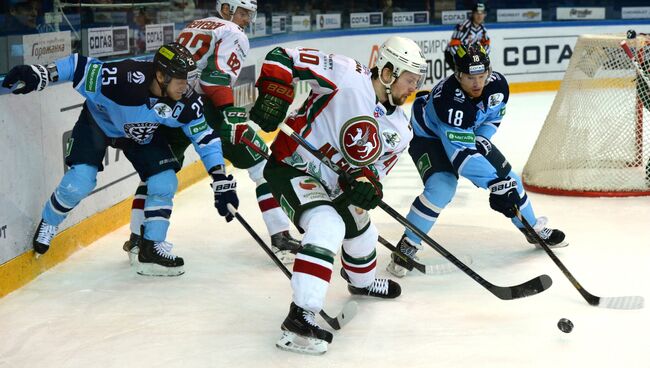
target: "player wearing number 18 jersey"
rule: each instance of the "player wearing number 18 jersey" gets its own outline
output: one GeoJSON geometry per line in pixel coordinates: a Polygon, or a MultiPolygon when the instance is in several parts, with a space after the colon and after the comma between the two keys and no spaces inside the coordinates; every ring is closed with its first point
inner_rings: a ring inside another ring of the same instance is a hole
{"type": "MultiPolygon", "coordinates": [[[[239,107],[234,107],[233,87],[242,69],[249,50],[249,42],[243,30],[255,18],[257,7],[256,0],[219,0],[216,5],[220,17],[210,17],[191,21],[179,34],[178,41],[192,53],[200,73],[200,77],[197,89],[204,97],[206,120],[210,126],[221,134],[224,157],[230,161],[237,168],[247,169],[250,177],[256,184],[256,195],[271,241],[274,252],[285,263],[291,262],[295,251],[301,245],[289,235],[290,222],[271,193],[263,175],[264,159],[258,154],[242,143],[236,144],[232,136],[243,135],[266,151],[267,147],[263,140],[245,123],[248,119],[245,110],[239,107]]],[[[141,183],[137,191],[132,207],[131,227],[132,233],[131,239],[125,243],[124,250],[130,250],[130,258],[134,261],[140,224],[143,217],[142,204],[146,197],[145,184],[141,183]]],[[[183,162],[183,153],[190,143],[178,129],[163,129],[163,133],[169,142],[179,162],[183,162]]]]}
{"type": "MultiPolygon", "coordinates": [[[[536,219],[530,200],[526,194],[519,178],[505,158],[491,141],[499,126],[504,115],[509,96],[508,83],[503,75],[491,70],[489,57],[481,45],[472,45],[467,47],[460,45],[457,50],[454,75],[442,81],[429,93],[417,97],[413,104],[411,120],[415,136],[409,148],[409,152],[419,172],[424,184],[424,192],[414,200],[407,219],[425,233],[431,229],[441,212],[454,196],[459,175],[467,178],[476,186],[490,190],[490,207],[510,218],[516,227],[524,233],[530,243],[536,243],[533,236],[525,231],[522,223],[515,215],[515,209],[520,210],[522,215],[549,246],[557,247],[566,246],[564,233],[560,230],[547,228],[545,218],[536,219]]],[[[413,258],[420,247],[421,239],[411,231],[407,229],[399,244],[401,252],[413,258]]],[[[405,275],[404,261],[394,254],[387,270],[400,278],[405,275]]]]}

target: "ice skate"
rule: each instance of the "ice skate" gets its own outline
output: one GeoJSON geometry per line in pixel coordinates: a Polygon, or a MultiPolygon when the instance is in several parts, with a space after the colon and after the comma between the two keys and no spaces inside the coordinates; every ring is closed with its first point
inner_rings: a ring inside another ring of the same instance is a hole
{"type": "Polygon", "coordinates": [[[289,231],[284,231],[271,235],[271,243],[272,249],[277,258],[284,264],[289,264],[293,262],[295,258],[295,254],[297,253],[301,246],[300,241],[294,238],[290,235],[289,231]]]}
{"type": "Polygon", "coordinates": [[[276,347],[283,350],[312,355],[323,355],[327,350],[328,344],[332,342],[333,336],[330,332],[319,327],[315,319],[315,313],[311,311],[303,309],[292,302],[290,308],[289,314],[285,319],[281,326],[283,333],[281,338],[276,343],[276,347]]]}
{"type": "MultiPolygon", "coordinates": [[[[387,265],[386,270],[393,275],[397,277],[404,277],[412,267],[409,267],[408,263],[398,255],[394,253],[391,253],[391,262],[387,265]]],[[[403,235],[399,242],[397,246],[401,253],[410,258],[418,261],[416,254],[419,249],[421,249],[421,245],[418,245],[414,243],[404,235],[403,235]]]]}
{"type": "MultiPolygon", "coordinates": [[[[565,234],[561,230],[548,228],[546,225],[548,221],[546,217],[540,217],[533,228],[538,235],[544,240],[546,245],[550,248],[559,248],[568,246],[568,242],[565,241],[565,234]]],[[[538,242],[536,238],[532,235],[524,228],[518,229],[525,235],[527,240],[530,244],[534,244],[535,248],[542,249],[538,242]]]]}
{"type": "Polygon", "coordinates": [[[389,299],[393,299],[399,297],[401,294],[401,288],[399,284],[393,280],[382,278],[377,278],[368,286],[364,288],[354,286],[350,283],[350,279],[345,270],[346,269],[341,268],[341,275],[348,283],[348,289],[351,294],[356,295],[361,295],[389,299]]]}
{"type": "Polygon", "coordinates": [[[57,226],[48,224],[42,220],[41,220],[35,232],[33,240],[33,247],[35,254],[37,258],[46,253],[49,249],[52,239],[56,235],[58,228],[57,226]]]}
{"type": "Polygon", "coordinates": [[[183,267],[184,263],[183,258],[175,256],[171,252],[172,244],[164,241],[155,243],[147,239],[142,239],[140,243],[140,249],[138,255],[137,273],[141,275],[152,276],[178,276],[184,273],[183,267]]]}
{"type": "Polygon", "coordinates": [[[123,249],[128,255],[131,266],[138,262],[139,244],[141,240],[141,236],[134,233],[131,233],[129,240],[126,241],[123,246],[123,249]]]}

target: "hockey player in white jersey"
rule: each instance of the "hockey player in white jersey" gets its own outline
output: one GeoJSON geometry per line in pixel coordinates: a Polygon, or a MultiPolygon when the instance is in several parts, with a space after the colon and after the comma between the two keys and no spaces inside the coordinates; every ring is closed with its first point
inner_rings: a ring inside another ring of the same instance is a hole
{"type": "Polygon", "coordinates": [[[398,156],[407,147],[412,135],[407,117],[400,106],[423,82],[426,69],[426,62],[417,44],[411,40],[392,36],[381,46],[376,67],[371,70],[353,59],[340,55],[328,54],[311,49],[276,48],[267,54],[257,82],[259,96],[250,113],[251,118],[265,131],[274,131],[284,119],[294,96],[294,83],[305,80],[311,87],[311,92],[301,108],[291,114],[286,123],[311,144],[352,175],[351,182],[342,179],[284,133],[279,134],[271,147],[272,155],[265,168],[264,175],[284,211],[304,234],[301,248],[295,259],[292,278],[293,298],[288,315],[281,326],[283,334],[276,346],[282,349],[311,354],[325,353],[333,335],[318,326],[314,316],[322,309],[332,272],[334,259],[342,245],[341,274],[347,281],[349,293],[384,298],[397,298],[401,292],[400,286],[392,280],[375,277],[377,230],[370,220],[367,211],[377,206],[382,197],[381,180],[395,164],[398,156]]]}
{"type": "MultiPolygon", "coordinates": [[[[243,30],[255,19],[258,3],[254,0],[218,0],[217,11],[220,17],[208,17],[190,22],[179,34],[178,41],[192,53],[201,74],[197,90],[204,96],[206,121],[216,131],[220,132],[224,156],[237,168],[247,169],[250,177],[256,184],[256,195],[263,219],[271,238],[271,245],[278,258],[285,263],[293,262],[293,253],[300,247],[300,243],[289,234],[290,222],[271,193],[263,175],[265,161],[261,156],[242,144],[235,144],[234,137],[244,135],[251,141],[266,151],[267,147],[263,140],[244,122],[248,120],[245,108],[234,107],[233,87],[239,75],[250,48],[248,39],[243,30]]],[[[146,197],[146,183],[140,183],[132,205],[131,226],[132,235],[124,245],[124,250],[129,252],[129,257],[133,263],[137,257],[140,226],[144,217],[143,210],[146,197]]],[[[162,129],[175,155],[182,164],[185,150],[191,142],[177,129],[162,129]]],[[[227,221],[231,220],[233,216],[228,216],[227,221]]]]}
{"type": "MultiPolygon", "coordinates": [[[[442,81],[429,93],[417,97],[413,104],[411,120],[415,135],[409,147],[409,152],[421,176],[424,186],[424,192],[414,200],[407,219],[425,233],[431,229],[442,211],[454,196],[459,176],[467,177],[475,186],[490,190],[489,201],[491,208],[512,219],[513,224],[524,234],[530,243],[536,243],[534,236],[527,233],[521,221],[515,217],[515,208],[519,209],[522,215],[550,247],[566,247],[565,235],[562,231],[546,227],[546,217],[536,218],[530,201],[517,174],[513,171],[505,158],[491,141],[499,126],[504,115],[509,96],[508,83],[503,75],[491,69],[489,57],[482,46],[475,44],[468,47],[459,46],[456,55],[455,74],[442,81]]],[[[412,258],[421,247],[421,239],[407,228],[398,245],[401,252],[412,258]]],[[[394,254],[387,270],[400,278],[407,273],[404,260],[394,254]]]]}

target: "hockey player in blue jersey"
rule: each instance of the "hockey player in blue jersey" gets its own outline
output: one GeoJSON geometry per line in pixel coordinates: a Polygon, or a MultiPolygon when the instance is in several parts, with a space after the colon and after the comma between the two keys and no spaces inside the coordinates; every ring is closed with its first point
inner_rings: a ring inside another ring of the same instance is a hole
{"type": "MultiPolygon", "coordinates": [[[[409,152],[418,170],[424,184],[424,192],[414,200],[407,218],[422,231],[427,232],[432,228],[441,212],[454,196],[459,176],[467,177],[475,186],[490,190],[489,201],[491,208],[507,216],[526,237],[529,243],[536,244],[535,239],[524,229],[523,225],[515,215],[517,207],[523,216],[550,247],[562,247],[567,245],[563,231],[546,227],[546,218],[536,218],[531,203],[524,190],[519,177],[512,169],[508,162],[491,141],[504,115],[509,96],[508,83],[503,75],[491,70],[489,57],[482,46],[475,44],[467,47],[460,46],[455,57],[455,74],[437,84],[431,92],[417,97],[413,104],[411,121],[414,131],[414,137],[410,144],[409,152]]],[[[412,258],[421,247],[421,239],[407,228],[398,245],[401,252],[412,258]]],[[[406,275],[405,261],[393,254],[386,270],[399,277],[406,275]]]]}
{"type": "Polygon", "coordinates": [[[222,216],[231,216],[226,204],[238,205],[235,179],[230,175],[226,175],[219,134],[208,126],[203,116],[203,104],[200,96],[193,92],[192,84],[199,74],[191,54],[181,44],[173,43],[160,47],[152,62],[129,60],[105,63],[76,54],[60,59],[49,65],[19,65],[10,70],[3,83],[4,88],[13,88],[12,93],[19,94],[40,91],[53,81],[71,81],[73,86],[86,100],[69,142],[65,162],[70,167],[45,205],[33,241],[34,250],[38,256],[47,252],[60,224],[74,207],[95,188],[97,172],[103,170],[102,161],[107,147],[111,146],[121,150],[132,164],[142,180],[147,182],[149,196],[145,203],[144,239],[141,245],[138,273],[145,275],[179,275],[183,273],[183,259],[170,253],[171,245],[165,241],[172,208],[172,200],[177,188],[176,171],[180,168],[163,135],[155,133],[159,126],[180,127],[192,142],[206,169],[212,175],[215,205],[222,216]]]}

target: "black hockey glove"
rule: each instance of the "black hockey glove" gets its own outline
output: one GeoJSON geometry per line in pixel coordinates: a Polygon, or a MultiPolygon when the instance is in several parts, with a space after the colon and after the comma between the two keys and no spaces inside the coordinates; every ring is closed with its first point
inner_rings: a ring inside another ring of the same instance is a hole
{"type": "Polygon", "coordinates": [[[375,174],[368,167],[364,167],[353,172],[348,175],[339,176],[339,183],[344,192],[343,196],[347,203],[366,210],[376,208],[383,196],[382,186],[375,174]]]}
{"type": "Polygon", "coordinates": [[[516,215],[516,209],[519,204],[520,200],[517,190],[517,181],[509,177],[508,177],[504,179],[498,178],[488,183],[488,188],[490,191],[489,202],[492,209],[505,215],[506,217],[511,218],[516,215]]]}
{"type": "Polygon", "coordinates": [[[211,185],[214,193],[214,205],[220,215],[225,217],[226,221],[229,222],[233,219],[233,216],[228,209],[226,205],[231,204],[233,207],[238,208],[239,202],[236,192],[236,181],[232,175],[225,176],[225,172],[211,172],[211,174],[213,181],[211,185]]]}
{"type": "Polygon", "coordinates": [[[257,83],[259,95],[250,111],[250,118],[266,132],[271,132],[277,129],[278,125],[283,122],[294,97],[294,91],[293,86],[284,84],[284,82],[270,79],[259,79],[257,83]]]}
{"type": "Polygon", "coordinates": [[[35,65],[19,65],[12,68],[7,74],[2,84],[3,87],[11,89],[15,84],[18,87],[11,92],[14,94],[25,94],[34,91],[40,91],[44,89],[51,80],[50,73],[44,65],[33,64],[35,65]]]}

